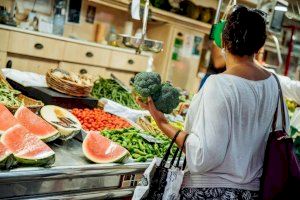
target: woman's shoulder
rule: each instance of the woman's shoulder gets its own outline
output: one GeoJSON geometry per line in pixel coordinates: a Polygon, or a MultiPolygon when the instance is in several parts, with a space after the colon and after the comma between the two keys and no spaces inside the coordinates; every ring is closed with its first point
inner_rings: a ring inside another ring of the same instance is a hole
{"type": "Polygon", "coordinates": [[[245,93],[247,89],[251,90],[254,88],[262,88],[260,87],[264,85],[264,86],[268,85],[268,88],[273,87],[276,83],[274,77],[270,76],[270,77],[264,80],[256,81],[248,80],[248,79],[233,75],[227,74],[218,74],[216,75],[211,75],[207,80],[203,88],[205,93],[209,92],[216,93],[223,93],[225,96],[230,95],[231,97],[232,93],[234,93],[244,91],[245,93]]]}
{"type": "Polygon", "coordinates": [[[221,89],[226,87],[230,87],[231,84],[232,86],[232,80],[234,80],[230,77],[225,76],[222,74],[216,74],[214,75],[210,75],[205,84],[205,88],[216,89],[221,89]]]}
{"type": "Polygon", "coordinates": [[[211,97],[215,97],[212,99],[217,99],[220,97],[225,97],[232,94],[232,85],[231,81],[227,80],[222,76],[219,75],[221,74],[217,74],[215,75],[210,75],[206,81],[203,87],[200,91],[200,95],[201,93],[204,97],[203,98],[207,97],[207,98],[211,99],[211,97]]]}
{"type": "Polygon", "coordinates": [[[224,73],[220,74],[212,75],[208,78],[207,82],[210,84],[221,84],[224,86],[230,86],[233,84],[238,84],[242,83],[254,85],[268,84],[269,83],[273,84],[273,83],[275,80],[273,76],[274,75],[271,75],[267,78],[263,80],[251,80],[238,76],[229,74],[225,74],[224,73]]]}

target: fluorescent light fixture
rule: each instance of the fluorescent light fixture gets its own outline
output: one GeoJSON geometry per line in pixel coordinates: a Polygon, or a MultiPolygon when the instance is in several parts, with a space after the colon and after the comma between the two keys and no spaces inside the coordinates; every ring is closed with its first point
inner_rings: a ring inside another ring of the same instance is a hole
{"type": "Polygon", "coordinates": [[[289,9],[288,8],[284,6],[275,6],[275,8],[273,8],[277,11],[280,11],[285,12],[289,9]]]}

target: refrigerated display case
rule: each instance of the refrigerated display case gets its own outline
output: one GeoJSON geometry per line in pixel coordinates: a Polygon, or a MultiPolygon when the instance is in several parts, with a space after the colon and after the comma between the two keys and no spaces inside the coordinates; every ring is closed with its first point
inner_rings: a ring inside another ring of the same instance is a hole
{"type": "Polygon", "coordinates": [[[75,138],[65,142],[54,142],[49,146],[56,152],[56,159],[55,163],[51,168],[31,167],[21,167],[6,171],[0,171],[0,199],[41,199],[45,200],[50,199],[96,199],[123,198],[132,196],[135,187],[142,174],[150,163],[106,164],[93,164],[86,160],[81,149],[81,142],[75,138]]]}

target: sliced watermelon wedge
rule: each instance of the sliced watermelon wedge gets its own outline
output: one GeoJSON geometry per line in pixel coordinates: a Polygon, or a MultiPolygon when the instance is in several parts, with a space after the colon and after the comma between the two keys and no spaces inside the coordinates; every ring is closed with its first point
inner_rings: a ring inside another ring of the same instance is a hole
{"type": "Polygon", "coordinates": [[[27,129],[22,126],[18,124],[11,128],[6,131],[1,137],[1,141],[8,149],[8,150],[12,152],[15,158],[19,163],[27,165],[36,166],[48,166],[53,164],[55,160],[55,152],[47,145],[35,135],[30,133],[27,129]]]}
{"type": "Polygon", "coordinates": [[[0,104],[0,134],[4,133],[7,130],[13,126],[17,124],[18,124],[18,122],[11,112],[2,104],[0,104]]]}
{"type": "Polygon", "coordinates": [[[129,157],[129,153],[126,149],[103,136],[98,132],[94,131],[90,131],[87,135],[83,142],[82,146],[83,152],[87,159],[93,162],[98,163],[104,163],[121,162],[125,159],[129,157]]]}
{"type": "Polygon", "coordinates": [[[37,136],[42,140],[45,142],[49,142],[54,140],[58,138],[59,136],[59,132],[55,128],[40,117],[27,108],[23,106],[22,106],[16,111],[15,116],[16,120],[17,119],[19,123],[27,129],[33,134],[37,136]]]}
{"type": "Polygon", "coordinates": [[[0,142],[0,169],[6,169],[10,168],[13,163],[13,157],[11,152],[4,144],[0,142]]]}

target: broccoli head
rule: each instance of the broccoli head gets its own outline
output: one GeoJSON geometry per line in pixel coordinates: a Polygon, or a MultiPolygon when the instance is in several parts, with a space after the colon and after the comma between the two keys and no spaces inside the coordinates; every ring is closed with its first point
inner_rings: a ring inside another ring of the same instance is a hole
{"type": "Polygon", "coordinates": [[[136,75],[134,79],[134,89],[136,93],[142,97],[149,97],[159,92],[161,88],[161,78],[159,74],[154,72],[141,72],[136,75]]]}
{"type": "Polygon", "coordinates": [[[158,110],[166,114],[169,114],[179,105],[180,101],[179,96],[180,98],[180,92],[169,83],[163,83],[162,86],[161,91],[159,96],[154,96],[152,97],[155,105],[158,110]]]}

